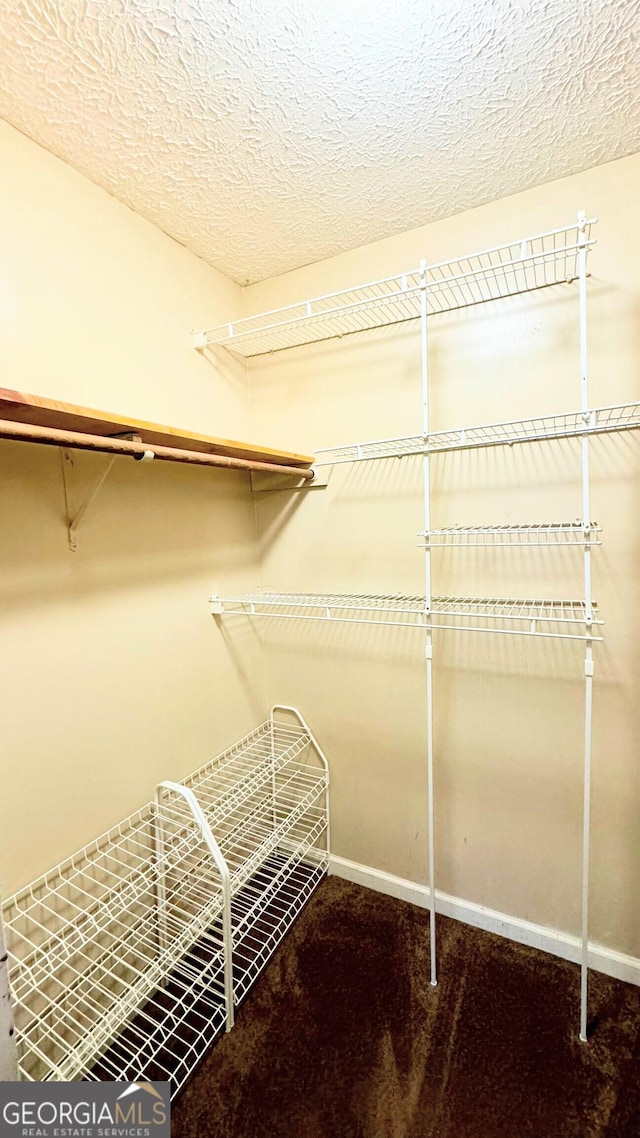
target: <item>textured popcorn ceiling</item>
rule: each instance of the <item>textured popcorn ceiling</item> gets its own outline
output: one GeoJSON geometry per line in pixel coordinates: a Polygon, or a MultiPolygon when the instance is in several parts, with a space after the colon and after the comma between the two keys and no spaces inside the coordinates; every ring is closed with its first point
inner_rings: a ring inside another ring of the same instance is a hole
{"type": "Polygon", "coordinates": [[[0,115],[238,282],[254,281],[640,149],[640,102],[635,91],[639,73],[640,5],[637,0],[3,0],[0,27],[0,115]]]}

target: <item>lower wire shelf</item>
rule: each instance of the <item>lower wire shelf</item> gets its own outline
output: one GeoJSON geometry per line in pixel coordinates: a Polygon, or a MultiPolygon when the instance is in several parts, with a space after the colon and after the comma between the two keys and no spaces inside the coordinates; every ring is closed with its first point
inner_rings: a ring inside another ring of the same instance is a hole
{"type": "Polygon", "coordinates": [[[174,1096],[220,1032],[232,1026],[234,1012],[329,868],[328,766],[325,755],[297,710],[278,706],[263,725],[180,784],[161,784],[155,800],[5,902],[1,913],[5,924],[19,1073],[24,1080],[170,1080],[174,1096]]]}
{"type": "MultiPolygon", "coordinates": [[[[195,943],[151,1001],[143,1006],[119,1036],[84,1077],[92,1080],[159,1081],[171,1079],[173,1097],[182,1088],[199,1061],[225,1028],[226,1012],[223,994],[223,962],[219,952],[212,951],[212,945],[222,932],[219,925],[195,943]],[[190,976],[190,999],[185,1002],[184,975],[190,976]]],[[[287,857],[275,853],[234,899],[232,906],[234,937],[233,983],[236,1005],[243,999],[325,874],[325,867],[304,861],[291,863],[287,857]]]]}

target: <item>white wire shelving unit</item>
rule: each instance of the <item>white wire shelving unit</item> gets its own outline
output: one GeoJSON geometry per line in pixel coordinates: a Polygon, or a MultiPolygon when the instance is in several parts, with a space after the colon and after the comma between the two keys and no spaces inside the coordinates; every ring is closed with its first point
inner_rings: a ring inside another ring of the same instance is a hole
{"type": "Polygon", "coordinates": [[[9,982],[15,1022],[15,1044],[20,1078],[27,1080],[170,1080],[174,1096],[220,1032],[232,1028],[236,1008],[327,871],[329,855],[328,767],[326,758],[302,717],[293,708],[275,707],[268,721],[181,783],[162,782],[153,801],[6,901],[1,910],[7,941],[9,982]]]}
{"type": "Polygon", "coordinates": [[[316,450],[316,467],[419,455],[422,461],[423,505],[424,593],[420,596],[310,594],[266,592],[227,597],[211,596],[211,610],[216,616],[239,615],[263,618],[325,621],[421,629],[425,639],[426,766],[430,908],[430,981],[436,985],[433,694],[434,631],[447,630],[565,638],[584,642],[584,709],[580,1040],[587,1039],[587,997],[592,724],[593,644],[601,639],[601,621],[592,593],[591,553],[600,545],[600,525],[591,520],[590,441],[593,436],[640,428],[640,401],[591,408],[588,392],[587,312],[587,263],[595,221],[579,211],[575,223],[451,261],[430,265],[423,261],[417,269],[193,334],[195,347],[221,346],[242,357],[256,356],[409,321],[419,322],[421,373],[421,432],[410,436],[370,440],[316,450]],[[564,287],[577,281],[577,341],[579,345],[579,369],[576,376],[577,409],[524,419],[432,431],[430,419],[428,333],[430,317],[555,285],[564,287]],[[572,438],[579,440],[581,461],[580,513],[577,521],[445,527],[439,530],[431,526],[431,461],[443,452],[529,443],[537,444],[572,438]],[[583,551],[582,596],[575,600],[448,597],[436,597],[432,588],[432,551],[445,548],[565,548],[571,546],[583,551]]]}

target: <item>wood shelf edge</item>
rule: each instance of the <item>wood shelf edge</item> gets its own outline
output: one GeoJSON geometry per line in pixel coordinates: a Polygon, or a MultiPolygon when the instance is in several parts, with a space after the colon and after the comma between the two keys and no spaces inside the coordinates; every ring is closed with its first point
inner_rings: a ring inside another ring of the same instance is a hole
{"type": "Polygon", "coordinates": [[[245,442],[219,438],[133,418],[121,416],[10,389],[0,388],[0,419],[42,427],[60,429],[106,437],[111,437],[128,433],[139,435],[142,442],[151,446],[169,446],[187,450],[295,467],[308,468],[313,464],[313,457],[245,442]]]}

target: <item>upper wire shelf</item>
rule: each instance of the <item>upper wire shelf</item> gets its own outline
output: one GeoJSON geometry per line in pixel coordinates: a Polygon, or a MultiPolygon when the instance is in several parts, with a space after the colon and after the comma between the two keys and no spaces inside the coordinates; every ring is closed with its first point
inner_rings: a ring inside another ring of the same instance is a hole
{"type": "Polygon", "coordinates": [[[471,527],[459,526],[423,531],[419,534],[430,548],[475,547],[479,548],[502,547],[524,547],[528,548],[573,546],[578,547],[601,545],[598,535],[602,528],[593,522],[586,524],[578,520],[574,522],[565,522],[534,524],[523,524],[487,525],[471,527]]]}
{"type": "Polygon", "coordinates": [[[424,629],[430,623],[430,627],[459,631],[476,631],[585,640],[600,640],[590,626],[602,624],[595,602],[588,608],[583,600],[570,600],[446,597],[433,598],[428,610],[423,596],[395,594],[314,594],[259,592],[226,598],[211,596],[211,611],[216,615],[241,615],[264,618],[309,620],[424,629]]]}
{"type": "Polygon", "coordinates": [[[421,266],[408,272],[329,294],[194,333],[194,342],[197,349],[218,344],[245,358],[418,318],[421,314],[421,293],[426,289],[428,315],[433,315],[574,280],[578,274],[578,255],[581,248],[589,249],[596,241],[589,236],[596,218],[582,222],[580,218],[571,225],[477,252],[455,260],[421,266]]]}
{"type": "Polygon", "coordinates": [[[423,435],[389,438],[320,449],[316,453],[316,466],[447,451],[541,441],[640,428],[640,401],[603,407],[587,411],[573,411],[527,419],[509,421],[436,432],[423,435]]]}

